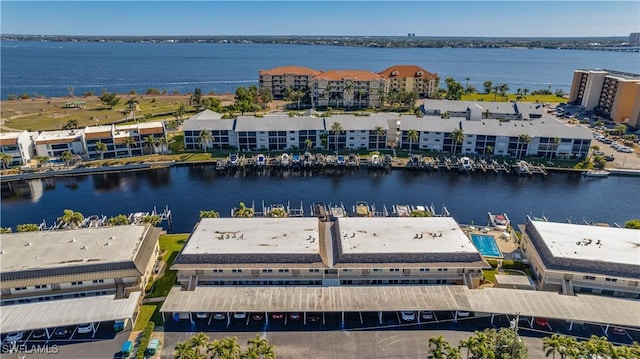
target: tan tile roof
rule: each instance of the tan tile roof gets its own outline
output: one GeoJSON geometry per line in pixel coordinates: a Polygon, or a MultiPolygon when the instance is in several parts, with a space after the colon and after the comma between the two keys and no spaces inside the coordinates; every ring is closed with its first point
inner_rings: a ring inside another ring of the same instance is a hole
{"type": "Polygon", "coordinates": [[[112,134],[110,130],[109,131],[95,132],[90,132],[92,133],[86,132],[85,133],[85,138],[88,139],[96,139],[111,138],[112,136],[112,134]]]}
{"type": "Polygon", "coordinates": [[[351,79],[357,81],[365,81],[380,80],[384,80],[384,78],[378,74],[365,70],[330,70],[319,74],[313,79],[319,79],[333,81],[338,81],[342,80],[351,79]]]}
{"type": "Polygon", "coordinates": [[[436,78],[438,74],[428,72],[428,71],[418,66],[414,65],[396,65],[388,68],[378,74],[386,78],[400,78],[413,77],[432,78],[436,78]],[[398,74],[394,74],[395,71],[398,74]]]}
{"type": "Polygon", "coordinates": [[[13,137],[15,138],[0,138],[0,146],[11,145],[13,145],[17,143],[17,138],[13,137]]]}
{"type": "Polygon", "coordinates": [[[290,74],[303,76],[306,75],[314,76],[321,73],[320,71],[312,69],[306,67],[296,66],[281,66],[283,67],[278,67],[267,70],[260,70],[259,73],[261,75],[281,75],[290,74]]]}

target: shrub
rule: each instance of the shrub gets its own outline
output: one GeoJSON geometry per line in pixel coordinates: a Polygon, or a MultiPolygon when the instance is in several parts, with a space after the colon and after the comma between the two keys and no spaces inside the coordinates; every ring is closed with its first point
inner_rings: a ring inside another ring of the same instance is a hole
{"type": "Polygon", "coordinates": [[[143,332],[143,335],[138,346],[136,354],[136,359],[144,359],[145,357],[145,351],[155,327],[155,323],[153,322],[149,322],[146,326],[143,332]]]}
{"type": "Polygon", "coordinates": [[[502,268],[507,269],[511,269],[523,271],[528,268],[528,265],[521,262],[522,261],[507,260],[503,260],[502,264],[502,268]]]}
{"type": "Polygon", "coordinates": [[[486,261],[490,264],[491,267],[495,269],[498,265],[498,261],[494,259],[490,259],[486,261]]]}

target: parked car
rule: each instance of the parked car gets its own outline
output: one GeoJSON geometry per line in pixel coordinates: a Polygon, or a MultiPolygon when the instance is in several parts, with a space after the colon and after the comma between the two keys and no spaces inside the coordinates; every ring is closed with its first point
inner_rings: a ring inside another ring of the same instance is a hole
{"type": "Polygon", "coordinates": [[[234,312],[233,317],[235,319],[245,319],[246,317],[246,312],[234,312]]]}
{"type": "Polygon", "coordinates": [[[84,323],[77,326],[77,333],[82,334],[90,333],[92,332],[94,328],[92,323],[84,323]]]}
{"type": "Polygon", "coordinates": [[[411,311],[403,311],[402,310],[401,315],[402,320],[407,321],[413,321],[416,319],[415,314],[415,312],[411,311]]]}
{"type": "Polygon", "coordinates": [[[46,337],[47,335],[47,333],[45,329],[40,329],[32,331],[31,338],[34,339],[41,339],[46,337]]]}
{"type": "Polygon", "coordinates": [[[253,313],[251,316],[251,318],[255,321],[260,321],[264,319],[264,315],[261,313],[253,313]]]}
{"type": "Polygon", "coordinates": [[[15,342],[19,341],[23,338],[24,334],[23,330],[18,332],[14,332],[8,333],[5,339],[5,343],[15,342]]]}
{"type": "Polygon", "coordinates": [[[468,317],[472,314],[468,311],[456,311],[456,316],[459,317],[468,317]]]}
{"type": "Polygon", "coordinates": [[[289,315],[288,317],[290,321],[298,321],[302,318],[301,317],[300,313],[289,313],[289,315]]]}
{"type": "Polygon", "coordinates": [[[550,326],[549,325],[548,319],[540,317],[536,317],[534,321],[536,325],[546,327],[550,326]]]}
{"type": "Polygon", "coordinates": [[[197,312],[195,316],[196,316],[197,319],[207,319],[208,317],[208,313],[204,312],[197,312]]]}
{"type": "Polygon", "coordinates": [[[421,311],[420,313],[420,317],[425,320],[431,320],[435,317],[434,316],[432,311],[421,311]]]}
{"type": "Polygon", "coordinates": [[[310,314],[308,317],[308,319],[309,323],[313,324],[318,323],[320,322],[321,318],[319,315],[315,314],[310,314]]]}
{"type": "Polygon", "coordinates": [[[273,320],[282,320],[284,318],[284,314],[282,313],[272,313],[272,315],[271,316],[273,320]]]}
{"type": "Polygon", "coordinates": [[[65,327],[59,327],[55,329],[54,334],[55,337],[62,338],[66,336],[70,333],[69,329],[65,327]]]}
{"type": "Polygon", "coordinates": [[[226,315],[223,313],[214,313],[213,318],[214,319],[218,320],[222,320],[226,319],[226,315]]]}
{"type": "Polygon", "coordinates": [[[604,158],[606,161],[614,161],[615,159],[616,158],[612,155],[605,155],[604,158]]]}
{"type": "Polygon", "coordinates": [[[627,335],[627,333],[625,329],[617,327],[613,327],[612,330],[612,334],[619,335],[627,335]]]}

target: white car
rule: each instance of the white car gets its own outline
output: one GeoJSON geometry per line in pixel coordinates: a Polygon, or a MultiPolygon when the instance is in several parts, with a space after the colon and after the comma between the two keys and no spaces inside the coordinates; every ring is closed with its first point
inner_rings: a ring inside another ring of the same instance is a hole
{"type": "Polygon", "coordinates": [[[5,343],[8,343],[20,341],[23,337],[24,336],[24,332],[22,331],[18,331],[20,332],[12,332],[8,333],[5,339],[5,343]]]}
{"type": "Polygon", "coordinates": [[[195,316],[196,316],[197,319],[206,319],[208,316],[209,315],[205,312],[197,312],[195,316]]]}
{"type": "Polygon", "coordinates": [[[456,311],[456,316],[459,317],[468,317],[470,316],[470,312],[466,311],[456,311]]]}
{"type": "Polygon", "coordinates": [[[415,313],[412,311],[403,311],[402,310],[401,315],[402,320],[407,321],[414,321],[415,319],[415,313]]]}
{"type": "Polygon", "coordinates": [[[82,334],[90,333],[92,332],[94,328],[92,323],[82,323],[84,324],[79,324],[77,327],[77,333],[82,334]]]}
{"type": "Polygon", "coordinates": [[[421,318],[425,320],[432,320],[434,316],[432,311],[421,311],[420,314],[421,318]]]}
{"type": "Polygon", "coordinates": [[[234,312],[233,316],[235,320],[236,319],[245,319],[246,317],[246,312],[234,312]]]}

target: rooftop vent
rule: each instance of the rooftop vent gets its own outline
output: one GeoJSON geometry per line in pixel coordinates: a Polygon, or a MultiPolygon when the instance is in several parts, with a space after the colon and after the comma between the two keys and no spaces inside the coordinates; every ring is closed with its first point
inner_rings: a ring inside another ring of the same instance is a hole
{"type": "Polygon", "coordinates": [[[75,238],[72,238],[68,241],[71,242],[75,242],[76,241],[75,238]]]}
{"type": "Polygon", "coordinates": [[[0,254],[4,254],[6,252],[4,250],[0,250],[0,254]]]}
{"type": "Polygon", "coordinates": [[[30,246],[31,244],[31,242],[28,242],[24,245],[26,246],[30,246]]]}
{"type": "Polygon", "coordinates": [[[81,249],[84,250],[88,250],[88,248],[85,244],[85,246],[82,246],[81,249]]]}
{"type": "Polygon", "coordinates": [[[113,236],[111,236],[107,239],[112,240],[116,238],[113,236]]]}

